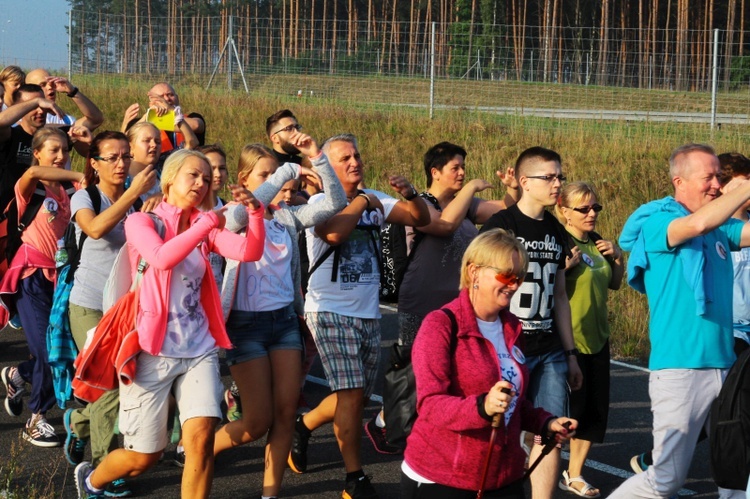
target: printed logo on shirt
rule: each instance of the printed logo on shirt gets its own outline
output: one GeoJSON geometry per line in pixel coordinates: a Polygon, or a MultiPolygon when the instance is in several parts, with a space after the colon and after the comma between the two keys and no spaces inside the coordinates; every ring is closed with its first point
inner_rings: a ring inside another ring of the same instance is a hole
{"type": "Polygon", "coordinates": [[[722,242],[718,241],[717,241],[715,245],[715,246],[717,253],[721,259],[726,260],[727,255],[727,251],[722,242]]]}
{"type": "Polygon", "coordinates": [[[59,206],[56,200],[49,198],[45,198],[45,199],[42,205],[42,213],[49,214],[47,218],[47,222],[50,223],[56,218],[59,206]]]}
{"type": "Polygon", "coordinates": [[[379,210],[374,210],[370,211],[364,211],[360,219],[359,225],[371,225],[378,226],[382,225],[383,221],[383,213],[379,210]]]}

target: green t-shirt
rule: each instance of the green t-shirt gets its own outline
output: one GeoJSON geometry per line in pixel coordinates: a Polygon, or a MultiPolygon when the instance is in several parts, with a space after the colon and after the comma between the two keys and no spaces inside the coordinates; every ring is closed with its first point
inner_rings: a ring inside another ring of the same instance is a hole
{"type": "Polygon", "coordinates": [[[592,240],[585,242],[572,238],[582,253],[580,263],[573,268],[566,272],[566,289],[570,303],[573,333],[576,347],[582,354],[594,354],[600,351],[610,336],[608,321],[607,294],[612,272],[611,266],[598,250],[592,240]]]}

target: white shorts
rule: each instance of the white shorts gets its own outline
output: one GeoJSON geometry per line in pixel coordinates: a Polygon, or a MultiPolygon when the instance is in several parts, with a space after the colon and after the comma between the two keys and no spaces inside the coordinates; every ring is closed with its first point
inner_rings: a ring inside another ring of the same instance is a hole
{"type": "Polygon", "coordinates": [[[169,410],[169,394],[173,393],[177,403],[181,425],[189,419],[199,417],[222,418],[220,402],[223,391],[219,371],[218,350],[213,350],[200,357],[183,359],[154,356],[142,351],[138,356],[135,381],[128,385],[120,385],[119,429],[124,437],[124,449],[143,453],[153,453],[162,451],[168,443],[167,429],[169,410]]]}

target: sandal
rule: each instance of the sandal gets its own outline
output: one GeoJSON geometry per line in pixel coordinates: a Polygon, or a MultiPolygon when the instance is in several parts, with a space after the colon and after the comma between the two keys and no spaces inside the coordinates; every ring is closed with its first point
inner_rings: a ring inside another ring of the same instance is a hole
{"type": "Polygon", "coordinates": [[[581,497],[591,498],[592,499],[600,497],[601,493],[581,476],[571,478],[569,475],[567,470],[562,472],[563,478],[559,481],[558,486],[561,490],[573,493],[581,497]],[[582,483],[583,486],[580,490],[570,485],[575,482],[582,483]],[[590,494],[591,490],[596,492],[594,494],[590,494]]]}

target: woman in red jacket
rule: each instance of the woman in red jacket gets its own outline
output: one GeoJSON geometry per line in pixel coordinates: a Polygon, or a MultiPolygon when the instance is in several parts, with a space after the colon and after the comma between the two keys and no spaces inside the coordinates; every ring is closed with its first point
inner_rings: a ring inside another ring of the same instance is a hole
{"type": "Polygon", "coordinates": [[[520,432],[524,430],[553,437],[560,441],[568,439],[574,432],[578,422],[565,418],[556,418],[541,408],[534,408],[525,397],[528,375],[521,348],[522,332],[518,319],[506,310],[527,273],[528,257],[522,245],[512,236],[499,228],[480,235],[467,248],[462,261],[459,297],[442,308],[427,315],[418,332],[412,353],[412,361],[417,384],[417,419],[408,438],[402,470],[402,498],[474,498],[481,485],[484,460],[488,450],[493,416],[500,416],[498,434],[491,452],[484,497],[523,498],[522,477],[524,470],[525,455],[520,445],[520,432]],[[562,425],[567,421],[572,422],[568,431],[562,425]]]}

